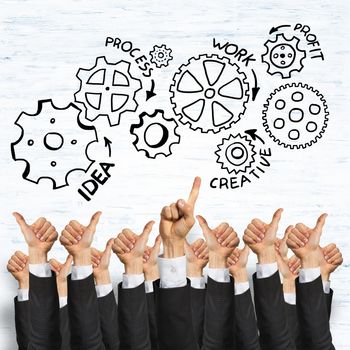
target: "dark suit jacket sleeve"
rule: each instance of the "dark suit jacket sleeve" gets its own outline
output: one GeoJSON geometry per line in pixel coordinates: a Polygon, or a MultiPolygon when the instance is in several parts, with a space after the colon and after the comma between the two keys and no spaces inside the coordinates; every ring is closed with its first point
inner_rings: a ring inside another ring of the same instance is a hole
{"type": "Polygon", "coordinates": [[[191,304],[192,316],[193,328],[196,341],[200,349],[202,347],[203,329],[204,325],[205,309],[206,287],[205,289],[197,289],[191,287],[190,292],[191,290],[191,304]]]}
{"type": "Polygon", "coordinates": [[[99,313],[94,281],[93,274],[90,275],[90,276],[82,280],[72,280],[70,275],[68,278],[68,293],[69,317],[71,332],[71,349],[74,350],[82,349],[87,350],[104,350],[105,348],[103,344],[100,326],[99,313]]]}
{"type": "Polygon", "coordinates": [[[118,309],[114,293],[112,290],[109,294],[103,297],[97,298],[101,328],[103,342],[106,350],[114,350],[119,349],[119,337],[118,314],[118,309]]]}
{"type": "Polygon", "coordinates": [[[286,303],[285,304],[287,316],[288,326],[291,338],[295,345],[296,349],[301,350],[303,350],[302,345],[299,323],[297,315],[297,309],[296,305],[293,305],[286,303]]]}
{"type": "Polygon", "coordinates": [[[67,350],[71,350],[70,343],[70,327],[68,309],[68,305],[67,305],[62,308],[61,307],[59,311],[60,325],[60,331],[62,344],[61,345],[61,349],[67,350]]]}
{"type": "Polygon", "coordinates": [[[219,283],[208,277],[207,289],[205,307],[205,314],[204,329],[203,344],[202,348],[205,350],[232,350],[234,343],[233,333],[234,325],[234,284],[232,279],[229,283],[219,283]]]}
{"type": "Polygon", "coordinates": [[[29,303],[30,337],[30,341],[28,349],[43,350],[51,349],[55,350],[59,350],[61,345],[61,341],[59,327],[59,305],[56,282],[56,278],[52,273],[52,276],[48,278],[41,278],[29,273],[29,280],[30,285],[29,294],[29,303]]]}
{"type": "Polygon", "coordinates": [[[149,327],[147,302],[144,283],[135,288],[127,289],[122,289],[122,283],[120,283],[118,287],[118,312],[120,336],[120,348],[124,350],[151,350],[151,345],[149,327]]]}
{"type": "Polygon", "coordinates": [[[159,349],[162,350],[194,350],[198,349],[195,338],[193,329],[191,311],[191,295],[189,280],[186,286],[177,288],[171,288],[167,289],[159,287],[159,280],[154,284],[155,288],[155,302],[158,331],[159,349]]]}
{"type": "Polygon", "coordinates": [[[15,321],[16,335],[18,347],[19,350],[27,350],[29,343],[30,328],[29,317],[29,301],[25,301],[19,302],[17,296],[14,300],[15,312],[15,321]]]}
{"type": "Polygon", "coordinates": [[[334,290],[330,289],[330,293],[325,293],[326,302],[328,314],[329,319],[330,319],[331,313],[332,304],[333,296],[333,291],[334,290]]]}
{"type": "Polygon", "coordinates": [[[156,316],[155,301],[155,297],[154,292],[150,293],[146,293],[147,303],[148,313],[148,317],[150,333],[151,349],[154,350],[158,350],[158,333],[156,316]]]}
{"type": "Polygon", "coordinates": [[[251,294],[250,289],[245,292],[245,293],[235,296],[235,331],[236,345],[237,349],[242,350],[260,350],[258,330],[256,317],[251,294]]]}
{"type": "Polygon", "coordinates": [[[282,287],[278,271],[268,278],[258,279],[256,276],[256,272],[253,276],[254,290],[254,296],[258,325],[260,333],[260,345],[263,350],[295,349],[295,346],[291,339],[287,319],[285,304],[282,287]]]}
{"type": "Polygon", "coordinates": [[[323,289],[321,277],[320,277],[313,281],[308,283],[299,283],[299,279],[297,279],[296,286],[297,308],[298,317],[302,338],[304,348],[310,350],[326,350],[335,349],[332,343],[332,339],[329,326],[329,319],[325,295],[323,289]]]}

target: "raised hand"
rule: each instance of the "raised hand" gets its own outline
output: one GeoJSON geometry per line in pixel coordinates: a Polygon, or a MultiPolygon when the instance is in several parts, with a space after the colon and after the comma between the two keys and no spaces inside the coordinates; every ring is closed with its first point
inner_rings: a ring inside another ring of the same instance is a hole
{"type": "Polygon", "coordinates": [[[29,249],[29,257],[30,263],[34,264],[47,263],[47,254],[50,250],[57,239],[58,235],[56,230],[54,226],[48,221],[45,218],[41,217],[32,224],[31,225],[27,224],[24,218],[20,213],[14,212],[13,214],[23,234],[29,249]]]}
{"type": "Polygon", "coordinates": [[[106,247],[104,251],[100,251],[94,248],[91,248],[91,257],[94,277],[97,285],[110,284],[111,280],[109,271],[109,267],[111,255],[112,247],[114,242],[114,238],[108,240],[106,247]]]}
{"type": "Polygon", "coordinates": [[[301,263],[303,268],[320,267],[321,252],[319,248],[320,239],[327,215],[328,214],[322,214],[318,219],[316,224],[314,228],[310,228],[303,224],[299,223],[293,228],[289,234],[287,242],[288,247],[293,250],[294,254],[301,259],[301,263]]]}
{"type": "Polygon", "coordinates": [[[66,297],[68,293],[67,286],[67,279],[70,272],[71,266],[73,261],[73,257],[70,255],[68,255],[65,262],[63,264],[59,262],[55,259],[50,259],[49,261],[51,268],[51,270],[55,272],[57,285],[58,295],[61,297],[66,297]]]}
{"type": "Polygon", "coordinates": [[[194,215],[194,209],[199,193],[201,181],[200,177],[196,177],[187,202],[183,199],[178,200],[177,202],[163,208],[161,213],[161,217],[159,229],[162,239],[164,247],[164,258],[171,258],[184,255],[184,240],[195,222],[194,215]]]}
{"type": "Polygon", "coordinates": [[[8,262],[7,267],[7,269],[18,282],[19,286],[19,289],[28,289],[29,287],[29,271],[28,267],[29,261],[29,257],[20,251],[16,251],[11,257],[8,262]]]}
{"type": "Polygon", "coordinates": [[[275,246],[276,237],[278,226],[281,216],[283,209],[278,209],[274,214],[272,219],[270,223],[266,223],[258,219],[253,219],[244,232],[243,240],[257,256],[260,264],[271,263],[276,261],[275,246]]]}
{"type": "Polygon", "coordinates": [[[276,238],[275,244],[275,248],[278,254],[284,259],[288,259],[288,250],[287,241],[289,234],[294,227],[295,226],[291,225],[286,228],[284,235],[282,239],[278,238],[276,238]]]}
{"type": "Polygon", "coordinates": [[[248,281],[247,264],[250,251],[248,245],[245,245],[243,249],[240,249],[236,247],[229,257],[227,259],[227,263],[229,267],[230,274],[234,277],[235,282],[244,282],[248,281]]]}
{"type": "Polygon", "coordinates": [[[202,216],[198,215],[197,218],[208,246],[209,252],[209,268],[227,268],[227,258],[230,256],[234,249],[239,243],[239,239],[236,233],[233,228],[226,223],[223,223],[214,229],[212,229],[209,227],[207,222],[202,216]]]}
{"type": "Polygon", "coordinates": [[[191,244],[188,243],[186,239],[185,244],[185,251],[187,263],[187,277],[199,277],[203,276],[203,269],[207,264],[209,260],[209,250],[207,244],[204,240],[200,238],[191,244]]]}
{"type": "Polygon", "coordinates": [[[322,257],[321,259],[320,266],[322,278],[325,281],[329,281],[330,277],[330,274],[334,272],[343,262],[343,259],[341,251],[337,247],[334,243],[332,243],[322,248],[320,248],[322,253],[322,257]]]}
{"type": "Polygon", "coordinates": [[[146,246],[143,257],[143,270],[146,282],[147,281],[154,281],[158,279],[159,279],[159,273],[157,261],[159,255],[161,243],[161,239],[160,235],[158,235],[153,246],[153,247],[146,246]]]}
{"type": "Polygon", "coordinates": [[[155,221],[149,221],[145,226],[142,233],[139,235],[128,229],[124,229],[114,240],[112,247],[113,250],[117,255],[120,260],[124,265],[126,274],[143,274],[143,258],[144,252],[146,248],[148,239],[155,221]]]}

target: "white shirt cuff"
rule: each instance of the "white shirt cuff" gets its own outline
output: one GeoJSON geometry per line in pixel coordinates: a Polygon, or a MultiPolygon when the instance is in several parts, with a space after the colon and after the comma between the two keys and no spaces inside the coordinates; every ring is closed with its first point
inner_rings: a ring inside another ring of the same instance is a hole
{"type": "Polygon", "coordinates": [[[158,257],[158,264],[160,276],[160,288],[177,288],[181,287],[186,286],[187,282],[186,275],[186,256],[179,257],[170,259],[166,259],[162,257],[158,257]]]}
{"type": "Polygon", "coordinates": [[[93,272],[92,265],[81,266],[77,266],[73,265],[72,267],[71,276],[71,280],[82,280],[90,276],[93,272]]]}
{"type": "Polygon", "coordinates": [[[202,275],[202,277],[189,277],[190,283],[192,288],[197,289],[205,289],[205,279],[202,275]]]}
{"type": "Polygon", "coordinates": [[[256,275],[258,279],[261,279],[270,277],[278,271],[278,269],[277,262],[273,263],[265,264],[257,264],[256,267],[257,275],[256,275]]]}
{"type": "Polygon", "coordinates": [[[62,308],[66,306],[67,304],[67,297],[59,297],[59,308],[62,308]]]}
{"type": "Polygon", "coordinates": [[[329,281],[323,281],[323,285],[324,293],[326,294],[330,294],[330,286],[331,282],[329,281]]]}
{"type": "Polygon", "coordinates": [[[320,275],[320,268],[318,267],[316,268],[312,268],[300,269],[299,276],[299,282],[302,283],[306,283],[311,282],[317,279],[320,275]]]}
{"type": "Polygon", "coordinates": [[[247,281],[248,282],[244,282],[236,283],[235,281],[234,288],[235,295],[240,295],[246,292],[250,288],[249,286],[249,282],[247,281]]]}
{"type": "Polygon", "coordinates": [[[29,272],[37,277],[43,278],[47,278],[52,276],[51,268],[49,263],[45,263],[43,264],[29,264],[29,272]]]}
{"type": "Polygon", "coordinates": [[[296,305],[296,294],[294,293],[284,293],[284,298],[285,302],[291,305],[296,305]]]}
{"type": "Polygon", "coordinates": [[[109,294],[113,289],[112,284],[104,284],[102,285],[97,285],[95,286],[97,297],[97,298],[101,298],[109,294]]]}
{"type": "Polygon", "coordinates": [[[215,281],[218,282],[224,283],[228,283],[230,282],[230,278],[229,271],[227,268],[222,268],[216,269],[212,268],[208,268],[208,277],[209,277],[215,281]]]}
{"type": "Polygon", "coordinates": [[[148,293],[153,293],[154,290],[153,285],[153,281],[148,281],[150,280],[146,281],[145,282],[145,292],[148,293]]]}
{"type": "Polygon", "coordinates": [[[29,289],[18,289],[17,294],[17,298],[18,302],[28,301],[29,299],[29,289]]]}
{"type": "Polygon", "coordinates": [[[135,288],[141,285],[144,281],[144,275],[142,274],[129,275],[123,274],[122,287],[124,289],[130,289],[135,288]]]}

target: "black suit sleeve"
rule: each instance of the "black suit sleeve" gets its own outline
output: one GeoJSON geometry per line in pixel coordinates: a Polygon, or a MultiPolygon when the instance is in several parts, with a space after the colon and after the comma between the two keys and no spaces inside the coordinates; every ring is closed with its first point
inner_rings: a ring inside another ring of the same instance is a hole
{"type": "Polygon", "coordinates": [[[258,325],[260,333],[260,345],[263,350],[295,349],[295,346],[291,339],[288,325],[285,305],[282,287],[278,271],[268,278],[257,279],[256,272],[253,276],[254,290],[254,296],[258,325]]]}
{"type": "Polygon", "coordinates": [[[292,342],[294,342],[296,349],[301,350],[303,350],[301,337],[298,318],[297,315],[297,309],[296,305],[293,305],[286,303],[285,304],[289,331],[292,342]]]}
{"type": "Polygon", "coordinates": [[[200,349],[202,347],[203,329],[204,326],[205,308],[206,288],[202,289],[191,288],[190,290],[191,292],[191,309],[193,328],[196,341],[200,349]]]}
{"type": "Polygon", "coordinates": [[[17,342],[19,350],[27,350],[29,343],[30,326],[29,315],[29,301],[23,301],[19,302],[17,296],[14,300],[15,312],[15,325],[17,342]]]}
{"type": "Polygon", "coordinates": [[[155,301],[158,330],[159,350],[194,350],[198,349],[195,338],[193,329],[191,313],[191,294],[189,281],[185,287],[164,289],[159,286],[159,280],[154,284],[155,288],[155,301]]]}
{"type": "Polygon", "coordinates": [[[41,278],[29,273],[29,280],[30,285],[29,294],[29,307],[30,341],[28,349],[43,350],[51,349],[55,350],[59,350],[61,346],[61,341],[59,327],[59,305],[56,282],[56,277],[53,275],[47,278],[41,278]]]}
{"type": "Polygon", "coordinates": [[[332,304],[333,296],[333,291],[334,290],[330,289],[330,293],[325,293],[326,302],[328,314],[329,319],[330,319],[331,313],[332,304]]]}
{"type": "Polygon", "coordinates": [[[118,313],[118,309],[114,293],[112,290],[109,294],[103,297],[97,298],[98,304],[100,322],[103,342],[106,350],[114,350],[119,349],[119,336],[118,313]]]}
{"type": "Polygon", "coordinates": [[[69,316],[71,332],[71,350],[77,350],[83,349],[86,350],[104,350],[105,348],[103,344],[100,326],[99,313],[94,281],[93,274],[90,275],[90,276],[82,280],[72,280],[70,276],[68,278],[68,294],[69,316]]]}
{"type": "Polygon", "coordinates": [[[61,345],[61,349],[64,350],[69,350],[71,349],[70,344],[70,327],[68,310],[68,306],[67,305],[62,308],[61,307],[59,311],[60,325],[60,331],[62,344],[61,345]]]}
{"type": "Polygon", "coordinates": [[[203,350],[232,350],[234,342],[233,334],[232,330],[234,329],[234,284],[232,279],[229,283],[219,283],[208,277],[207,290],[206,294],[203,345],[203,350]]]}
{"type": "Polygon", "coordinates": [[[332,339],[329,326],[329,319],[325,295],[323,289],[321,277],[320,277],[313,281],[308,283],[300,283],[298,278],[296,284],[297,310],[298,317],[302,338],[304,348],[310,350],[326,350],[335,349],[332,343],[332,339]]]}
{"type": "Polygon", "coordinates": [[[154,350],[158,350],[158,333],[156,316],[155,301],[155,297],[154,292],[150,293],[146,293],[147,303],[148,313],[148,317],[150,333],[151,349],[154,350]]]}
{"type": "Polygon", "coordinates": [[[254,307],[250,290],[248,289],[245,293],[235,296],[235,331],[236,345],[237,349],[242,350],[260,350],[258,330],[254,307]]]}
{"type": "Polygon", "coordinates": [[[147,302],[144,283],[135,288],[127,289],[122,289],[122,283],[120,283],[118,287],[118,312],[120,336],[120,347],[124,350],[150,350],[151,346],[149,330],[147,302]]]}

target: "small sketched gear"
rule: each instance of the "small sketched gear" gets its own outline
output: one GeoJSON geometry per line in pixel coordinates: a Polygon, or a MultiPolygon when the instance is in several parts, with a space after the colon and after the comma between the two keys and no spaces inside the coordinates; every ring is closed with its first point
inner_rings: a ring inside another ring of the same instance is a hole
{"type": "Polygon", "coordinates": [[[187,64],[183,64],[173,78],[173,83],[170,87],[171,96],[171,100],[175,114],[180,116],[180,122],[184,124],[189,124],[190,128],[194,130],[198,129],[203,133],[212,132],[217,134],[220,130],[230,128],[233,123],[237,123],[246,110],[246,104],[249,98],[249,86],[245,72],[240,71],[237,64],[232,62],[226,57],[220,57],[217,55],[201,55],[197,58],[191,57],[187,64]]]}
{"type": "Polygon", "coordinates": [[[284,146],[285,148],[296,149],[305,148],[317,142],[322,136],[327,126],[329,113],[327,105],[323,95],[317,90],[307,84],[297,83],[293,83],[284,85],[275,90],[266,101],[265,108],[263,112],[263,125],[271,138],[277,143],[284,146]]]}
{"type": "Polygon", "coordinates": [[[141,81],[133,77],[130,72],[130,63],[121,59],[118,63],[109,63],[104,56],[97,57],[95,65],[89,69],[80,68],[77,73],[77,77],[80,81],[80,87],[79,91],[75,93],[75,101],[83,103],[87,109],[86,119],[90,121],[94,121],[100,116],[107,116],[109,121],[110,126],[117,126],[120,122],[120,117],[126,112],[132,112],[136,111],[138,104],[135,99],[136,94],[142,87],[141,81]]]}
{"type": "Polygon", "coordinates": [[[289,40],[282,34],[277,34],[275,40],[270,40],[266,41],[264,45],[267,49],[266,53],[262,55],[262,61],[268,65],[268,69],[267,71],[270,75],[279,74],[284,78],[290,78],[293,71],[300,72],[304,67],[302,62],[306,56],[306,51],[299,48],[300,39],[294,36],[289,40]]]}
{"type": "Polygon", "coordinates": [[[215,153],[217,156],[217,163],[220,164],[222,169],[226,169],[228,173],[234,172],[237,176],[240,172],[244,173],[250,168],[251,168],[255,160],[255,147],[249,139],[245,136],[241,136],[241,134],[234,135],[236,136],[231,135],[227,138],[222,138],[222,143],[217,146],[217,150],[215,153]]]}
{"type": "Polygon", "coordinates": [[[153,114],[149,115],[148,113],[144,112],[140,114],[140,123],[131,125],[130,132],[132,135],[136,136],[136,140],[133,143],[138,152],[143,151],[148,158],[155,158],[161,154],[167,157],[172,154],[171,149],[172,145],[180,143],[180,136],[176,131],[178,125],[174,118],[168,118],[164,116],[164,110],[156,109],[153,114]]]}
{"type": "Polygon", "coordinates": [[[156,65],[157,68],[161,68],[162,66],[166,67],[168,66],[170,61],[173,59],[172,55],[172,51],[169,47],[168,49],[164,43],[163,45],[159,46],[155,45],[152,51],[150,51],[151,58],[151,62],[156,65]]]}
{"type": "Polygon", "coordinates": [[[82,110],[72,103],[63,108],[59,108],[54,105],[51,99],[38,101],[38,110],[33,114],[22,112],[14,123],[21,128],[21,135],[18,140],[11,144],[11,151],[12,157],[15,161],[20,160],[24,161],[26,164],[22,177],[26,180],[38,184],[40,180],[44,178],[51,179],[53,183],[53,189],[61,188],[68,185],[67,179],[69,174],[76,170],[87,171],[93,162],[87,155],[87,150],[90,144],[97,141],[97,135],[94,127],[82,125],[79,119],[82,110]],[[72,161],[74,165],[72,168],[72,161]]]}

